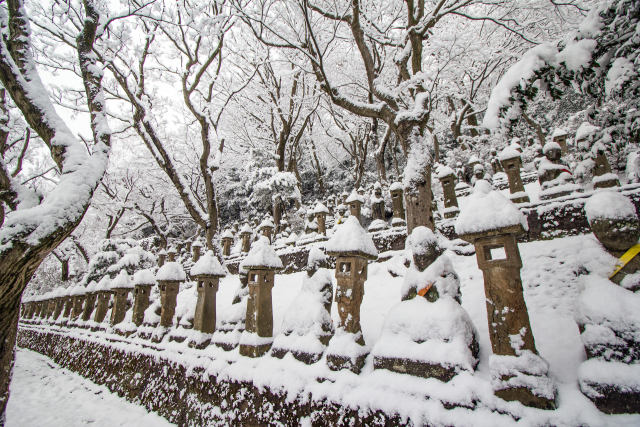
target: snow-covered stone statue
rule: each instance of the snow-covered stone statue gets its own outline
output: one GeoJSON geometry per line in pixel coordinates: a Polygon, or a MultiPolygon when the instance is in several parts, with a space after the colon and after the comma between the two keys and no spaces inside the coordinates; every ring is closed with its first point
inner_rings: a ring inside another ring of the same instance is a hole
{"type": "Polygon", "coordinates": [[[377,258],[378,253],[371,237],[361,226],[356,217],[349,217],[336,231],[326,245],[326,250],[328,254],[336,257],[336,271],[337,287],[335,297],[337,304],[340,323],[327,348],[327,363],[331,370],[349,369],[357,373],[361,370],[368,352],[362,335],[360,321],[360,308],[364,294],[364,283],[367,278],[368,260],[372,260],[377,258]]]}
{"type": "Polygon", "coordinates": [[[520,170],[522,166],[521,153],[519,152],[511,146],[506,146],[501,152],[499,158],[503,169],[507,176],[511,195],[510,196],[511,201],[515,203],[525,203],[530,201],[529,197],[525,192],[523,183],[521,177],[520,170]]]}
{"type": "Polygon", "coordinates": [[[333,326],[330,313],[333,293],[333,287],[331,273],[326,267],[328,259],[321,249],[314,247],[309,252],[306,270],[307,275],[303,280],[301,290],[292,302],[284,316],[282,324],[282,333],[275,338],[272,349],[272,355],[276,357],[282,357],[290,351],[295,358],[308,364],[317,362],[321,357],[333,334],[333,326]]]}
{"type": "Polygon", "coordinates": [[[407,271],[402,290],[402,301],[393,307],[386,318],[382,333],[372,351],[375,368],[414,375],[427,378],[433,377],[443,381],[448,381],[461,371],[473,371],[478,361],[478,347],[473,326],[468,314],[460,305],[459,280],[447,256],[442,255],[443,250],[440,246],[434,233],[426,227],[416,227],[408,238],[406,246],[411,251],[412,257],[411,265],[407,271]]]}
{"type": "Polygon", "coordinates": [[[381,184],[377,181],[374,186],[374,190],[372,195],[370,198],[372,217],[373,220],[385,220],[385,210],[384,201],[381,184]]]}
{"type": "Polygon", "coordinates": [[[259,225],[258,227],[258,231],[264,236],[268,238],[271,243],[272,241],[273,234],[274,232],[275,226],[273,222],[270,218],[265,218],[259,225]]]}
{"type": "Polygon", "coordinates": [[[400,225],[404,225],[405,221],[405,212],[403,198],[403,190],[402,183],[396,181],[391,184],[389,188],[390,193],[392,201],[393,214],[392,223],[393,226],[400,225]]]}
{"type": "Polygon", "coordinates": [[[248,270],[248,277],[249,297],[247,301],[245,324],[245,329],[240,338],[240,354],[249,357],[258,357],[263,355],[270,349],[273,339],[273,323],[272,290],[274,283],[275,272],[283,268],[282,261],[270,245],[267,237],[261,237],[253,246],[243,263],[243,267],[248,270]]]}
{"type": "Polygon", "coordinates": [[[251,240],[252,232],[251,227],[246,223],[245,223],[239,232],[242,244],[241,247],[241,251],[247,253],[249,252],[251,244],[251,240]]]}
{"type": "Polygon", "coordinates": [[[501,163],[498,157],[496,149],[492,148],[490,151],[490,157],[491,155],[490,163],[494,174],[499,173],[497,172],[502,172],[503,170],[501,163]]]}
{"type": "MultiPolygon", "coordinates": [[[[226,270],[223,268],[211,249],[193,265],[190,271],[191,277],[197,281],[197,292],[198,294],[193,324],[195,330],[202,332],[204,334],[212,334],[216,326],[216,293],[218,289],[220,277],[221,278],[226,276],[226,270]]],[[[210,339],[199,339],[194,345],[199,348],[202,348],[210,343],[210,339]]]]}
{"type": "Polygon", "coordinates": [[[560,145],[555,142],[547,142],[543,148],[543,152],[545,156],[541,161],[538,168],[538,175],[541,188],[540,199],[547,199],[565,196],[579,190],[579,186],[573,183],[573,178],[568,166],[561,160],[562,151],[560,145]]]}
{"type": "Polygon", "coordinates": [[[516,206],[500,193],[493,190],[487,181],[478,181],[456,223],[456,231],[461,238],[475,245],[478,266],[483,273],[490,338],[493,352],[490,361],[492,384],[496,396],[508,400],[517,400],[525,405],[546,409],[555,409],[555,386],[548,376],[548,364],[537,352],[524,297],[520,273],[522,263],[516,239],[527,227],[526,219],[516,206]]]}

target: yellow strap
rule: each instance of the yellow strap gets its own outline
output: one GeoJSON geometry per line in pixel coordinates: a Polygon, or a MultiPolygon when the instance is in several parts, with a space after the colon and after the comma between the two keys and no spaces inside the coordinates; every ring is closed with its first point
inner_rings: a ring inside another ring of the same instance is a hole
{"type": "Polygon", "coordinates": [[[629,249],[619,260],[616,266],[616,268],[613,272],[609,277],[610,280],[623,269],[640,251],[640,244],[636,244],[629,249]]]}

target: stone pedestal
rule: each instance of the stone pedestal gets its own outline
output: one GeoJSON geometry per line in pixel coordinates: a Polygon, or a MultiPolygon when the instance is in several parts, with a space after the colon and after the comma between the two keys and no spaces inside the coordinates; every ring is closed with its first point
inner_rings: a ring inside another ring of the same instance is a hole
{"type": "Polygon", "coordinates": [[[249,252],[251,245],[251,231],[247,230],[244,230],[240,232],[241,241],[242,241],[241,251],[246,253],[249,252]]]}
{"type": "Polygon", "coordinates": [[[87,293],[84,308],[82,315],[82,321],[89,321],[93,312],[95,308],[97,297],[97,292],[93,291],[87,293]]]}
{"type": "Polygon", "coordinates": [[[102,290],[98,292],[96,308],[94,312],[94,316],[93,320],[97,323],[102,323],[106,316],[108,310],[109,304],[111,297],[111,292],[106,290],[102,290]]]}
{"type": "Polygon", "coordinates": [[[501,153],[501,163],[507,176],[511,195],[510,198],[513,203],[525,203],[530,201],[529,197],[525,192],[524,186],[521,177],[520,171],[522,164],[520,154],[515,150],[513,150],[513,154],[508,153],[504,154],[506,150],[501,153]]]}
{"type": "Polygon", "coordinates": [[[601,144],[597,144],[592,151],[593,153],[595,165],[594,170],[593,184],[594,188],[606,188],[620,186],[620,183],[617,175],[613,174],[611,170],[610,164],[606,156],[604,148],[601,144]]]}
{"type": "Polygon", "coordinates": [[[457,216],[459,212],[458,203],[455,191],[455,174],[452,170],[451,173],[443,176],[439,176],[439,179],[442,185],[443,190],[444,206],[444,218],[453,218],[457,216]]]}
{"type": "Polygon", "coordinates": [[[197,241],[192,244],[192,259],[194,263],[198,261],[201,255],[202,244],[198,241],[197,241]]]}
{"type": "Polygon", "coordinates": [[[491,364],[493,386],[496,395],[506,400],[517,400],[525,405],[546,409],[555,409],[555,391],[545,373],[540,373],[546,363],[538,356],[523,294],[520,272],[522,263],[515,237],[525,232],[521,224],[507,227],[476,233],[463,234],[459,236],[475,245],[478,267],[483,271],[490,338],[493,352],[491,364]],[[522,378],[531,378],[524,383],[547,383],[546,389],[554,391],[545,395],[534,394],[534,389],[523,386],[522,378]],[[515,346],[513,337],[519,337],[515,346]]]}
{"type": "Polygon", "coordinates": [[[194,277],[198,283],[197,288],[198,296],[194,320],[194,329],[210,334],[214,332],[216,324],[216,293],[218,289],[219,281],[219,277],[206,275],[201,275],[194,277]]]}
{"type": "Polygon", "coordinates": [[[167,255],[165,250],[161,250],[158,254],[158,266],[161,267],[163,266],[166,261],[167,255]]]}
{"type": "Polygon", "coordinates": [[[73,296],[73,307],[71,315],[72,319],[78,319],[82,313],[83,309],[83,305],[85,300],[85,294],[78,294],[73,296]]]}
{"type": "MultiPolygon", "coordinates": [[[[74,303],[74,297],[71,295],[69,295],[65,297],[64,310],[63,317],[68,319],[71,318],[71,315],[74,303]]],[[[34,310],[33,317],[37,316],[37,304],[34,303],[34,310]]]]}
{"type": "Polygon", "coordinates": [[[134,288],[134,300],[132,320],[135,325],[138,326],[142,325],[144,318],[144,314],[146,310],[150,304],[150,294],[153,284],[136,284],[134,288]]]}
{"type": "MultiPolygon", "coordinates": [[[[223,256],[229,256],[231,253],[231,247],[233,243],[233,237],[231,236],[223,236],[221,240],[222,242],[222,252],[223,256]]],[[[195,258],[194,261],[196,261],[195,258]]]]}
{"type": "Polygon", "coordinates": [[[316,212],[315,215],[318,228],[318,233],[326,236],[326,215],[328,215],[324,212],[316,212]]]}
{"type": "Polygon", "coordinates": [[[274,278],[275,274],[273,270],[254,269],[250,269],[248,276],[249,297],[247,302],[247,306],[245,324],[245,332],[257,335],[257,339],[253,342],[241,343],[240,348],[240,354],[249,357],[259,357],[266,353],[270,348],[273,335],[272,289],[274,284],[274,278]],[[266,338],[263,343],[259,338],[266,338]]]}

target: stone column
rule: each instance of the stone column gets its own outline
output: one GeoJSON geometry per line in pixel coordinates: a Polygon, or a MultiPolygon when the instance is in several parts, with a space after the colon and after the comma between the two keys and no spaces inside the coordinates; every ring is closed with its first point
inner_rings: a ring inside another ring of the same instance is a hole
{"type": "MultiPolygon", "coordinates": [[[[71,293],[73,289],[73,288],[69,289],[68,288],[68,293],[66,297],[65,296],[65,301],[63,317],[69,319],[71,318],[72,308],[73,308],[74,298],[72,294],[71,293]]],[[[34,311],[34,315],[36,314],[34,311]]]]}
{"type": "Polygon", "coordinates": [[[394,182],[390,187],[390,191],[392,202],[393,214],[394,218],[405,219],[405,214],[403,200],[403,190],[401,182],[394,182]]]}
{"type": "Polygon", "coordinates": [[[156,279],[160,291],[161,311],[160,326],[166,328],[172,326],[173,319],[175,312],[180,283],[186,279],[186,275],[180,264],[176,262],[168,262],[157,272],[156,279]]]}
{"type": "Polygon", "coordinates": [[[134,276],[134,300],[132,318],[133,323],[137,326],[140,326],[144,320],[144,314],[150,303],[150,295],[152,287],[155,285],[155,278],[153,274],[150,270],[140,270],[134,276]]]}
{"type": "Polygon", "coordinates": [[[593,184],[594,188],[606,188],[620,186],[620,183],[617,175],[613,174],[611,170],[610,164],[606,156],[604,147],[599,142],[592,148],[592,154],[594,158],[595,165],[594,169],[593,184]]]}
{"type": "Polygon", "coordinates": [[[275,272],[283,268],[282,262],[264,237],[258,240],[247,257],[246,262],[242,264],[242,268],[249,271],[248,276],[249,298],[248,296],[245,323],[245,330],[240,340],[240,354],[249,357],[259,357],[266,353],[271,347],[273,335],[272,289],[274,285],[275,272]]]}
{"type": "Polygon", "coordinates": [[[167,251],[167,261],[170,262],[175,262],[177,253],[176,248],[172,246],[167,251]]]}
{"type": "Polygon", "coordinates": [[[94,314],[94,322],[98,323],[102,323],[106,316],[109,307],[109,303],[111,299],[111,294],[112,294],[110,290],[101,290],[98,291],[96,307],[94,314]]]}
{"type": "Polygon", "coordinates": [[[362,224],[361,212],[361,208],[364,203],[364,199],[354,190],[352,192],[346,200],[349,207],[350,215],[355,218],[362,224]]]}
{"type": "Polygon", "coordinates": [[[527,365],[524,358],[527,350],[531,356],[533,361],[545,365],[538,355],[523,294],[520,272],[522,263],[516,240],[517,236],[524,233],[524,228],[519,224],[506,227],[474,233],[460,234],[461,238],[475,244],[478,267],[483,271],[490,339],[494,357],[490,363],[493,377],[498,380],[499,386],[494,385],[495,395],[508,401],[517,400],[525,405],[546,409],[555,409],[555,396],[542,396],[534,394],[533,390],[521,385],[509,387],[508,380],[516,375],[533,378],[543,383],[551,383],[545,373],[536,372],[536,367],[530,366],[516,367],[518,358],[523,358],[521,364],[527,365]],[[503,372],[506,368],[510,372],[517,370],[510,377],[503,372]],[[518,344],[514,345],[513,337],[518,337],[518,344]]]}
{"type": "Polygon", "coordinates": [[[444,218],[453,218],[457,216],[459,212],[457,197],[455,191],[455,181],[456,177],[455,172],[451,169],[447,167],[446,173],[437,175],[440,181],[443,189],[444,207],[444,218]]]}
{"type": "Polygon", "coordinates": [[[158,266],[161,267],[163,266],[166,261],[167,254],[165,250],[163,248],[158,254],[158,266]]]}
{"type": "Polygon", "coordinates": [[[315,216],[316,222],[318,227],[317,230],[318,233],[326,236],[326,217],[329,213],[329,209],[322,203],[318,203],[315,207],[313,212],[315,216]]]}
{"type": "Polygon", "coordinates": [[[516,150],[510,147],[506,147],[500,154],[500,159],[503,169],[507,176],[511,195],[510,198],[513,203],[525,203],[530,201],[529,197],[525,192],[521,177],[520,170],[522,165],[520,153],[516,150]]]}
{"type": "Polygon", "coordinates": [[[249,252],[251,245],[251,236],[252,234],[251,230],[248,225],[245,225],[240,232],[240,236],[242,241],[241,251],[246,253],[249,252]]]}
{"type": "Polygon", "coordinates": [[[229,256],[231,253],[231,247],[233,243],[233,237],[225,236],[223,236],[221,240],[222,240],[223,252],[223,256],[229,256]]]}
{"type": "Polygon", "coordinates": [[[361,346],[365,344],[361,331],[360,318],[360,308],[364,294],[364,283],[367,277],[368,260],[377,259],[377,251],[370,236],[355,219],[350,217],[336,231],[332,237],[327,243],[326,248],[328,254],[336,257],[336,271],[337,287],[335,296],[340,320],[337,332],[330,342],[327,357],[328,367],[333,370],[348,369],[358,373],[362,368],[367,353],[363,351],[354,354],[346,354],[342,348],[331,348],[335,337],[346,334],[351,335],[348,339],[361,346]],[[344,236],[350,236],[346,240],[344,236]]]}
{"type": "Polygon", "coordinates": [[[73,300],[72,319],[78,319],[81,314],[83,310],[83,306],[85,299],[84,287],[80,285],[77,285],[73,296],[73,300]]]}
{"type": "Polygon", "coordinates": [[[56,299],[56,304],[54,314],[54,319],[59,319],[64,309],[65,302],[67,298],[63,295],[64,291],[60,290],[63,292],[60,292],[60,293],[56,299]]]}
{"type": "Polygon", "coordinates": [[[91,315],[94,311],[97,297],[97,284],[95,281],[91,281],[87,287],[86,294],[85,304],[84,309],[82,315],[82,320],[86,322],[86,321],[90,320],[91,315]]]}
{"type": "Polygon", "coordinates": [[[114,325],[120,323],[124,320],[127,309],[127,301],[130,290],[129,288],[112,288],[114,296],[114,303],[112,309],[110,321],[111,325],[114,325]]]}

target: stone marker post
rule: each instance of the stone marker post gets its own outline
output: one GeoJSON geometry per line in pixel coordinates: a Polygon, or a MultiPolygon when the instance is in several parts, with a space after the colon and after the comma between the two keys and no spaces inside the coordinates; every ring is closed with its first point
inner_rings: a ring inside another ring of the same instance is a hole
{"type": "Polygon", "coordinates": [[[521,156],[519,152],[511,147],[507,147],[501,152],[499,157],[504,171],[507,175],[509,187],[511,195],[510,198],[513,203],[525,203],[530,201],[529,197],[525,192],[524,186],[521,177],[520,170],[522,166],[521,156]]]}
{"type": "Polygon", "coordinates": [[[161,267],[163,266],[166,261],[167,255],[166,251],[163,248],[158,254],[158,266],[161,267]]]}
{"type": "Polygon", "coordinates": [[[326,236],[326,217],[329,213],[329,209],[322,203],[318,203],[315,207],[313,213],[314,211],[315,218],[318,226],[317,231],[318,233],[326,236]]]}
{"type": "Polygon", "coordinates": [[[155,278],[153,274],[150,270],[142,270],[135,273],[134,278],[134,301],[132,319],[133,323],[137,326],[139,326],[143,323],[145,311],[150,306],[150,295],[152,287],[156,284],[155,278]]]}
{"type": "Polygon", "coordinates": [[[81,314],[82,314],[83,306],[85,299],[85,288],[79,284],[74,287],[73,296],[73,300],[72,319],[78,319],[81,314]]]}
{"type": "Polygon", "coordinates": [[[199,259],[201,255],[202,243],[198,240],[196,240],[192,245],[192,256],[193,262],[197,262],[199,259]]]}
{"type": "Polygon", "coordinates": [[[245,224],[240,231],[240,235],[242,243],[241,250],[241,251],[246,253],[249,252],[251,245],[251,236],[252,234],[251,229],[248,224],[245,224]]]}
{"type": "Polygon", "coordinates": [[[456,177],[455,172],[450,168],[446,168],[446,170],[438,174],[438,178],[440,181],[443,189],[444,207],[444,218],[454,218],[458,215],[459,211],[457,197],[455,191],[455,183],[456,177]]]}
{"type": "Polygon", "coordinates": [[[403,188],[401,182],[393,182],[390,187],[390,191],[392,202],[393,214],[394,218],[405,219],[405,215],[403,199],[403,188]]]}
{"type": "Polygon", "coordinates": [[[167,251],[167,261],[170,262],[174,262],[176,261],[177,251],[175,247],[173,246],[171,246],[167,251]]]}
{"type": "Polygon", "coordinates": [[[84,309],[82,315],[82,320],[86,322],[90,320],[92,314],[95,308],[97,296],[97,284],[95,281],[91,281],[87,287],[86,292],[86,297],[84,309]]]}
{"type": "Polygon", "coordinates": [[[111,282],[109,276],[105,275],[98,283],[96,287],[97,293],[97,301],[96,308],[94,312],[94,317],[93,319],[95,323],[102,323],[106,316],[108,309],[111,296],[110,284],[111,282]]]}
{"type": "MultiPolygon", "coordinates": [[[[233,243],[234,237],[233,239],[233,234],[228,230],[227,230],[222,234],[221,238],[222,246],[223,253],[222,251],[223,256],[229,256],[231,253],[231,247],[233,243]]],[[[196,262],[196,260],[193,261],[196,262]]]]}
{"type": "Polygon", "coordinates": [[[227,275],[212,251],[208,251],[191,269],[191,277],[197,281],[197,288],[198,296],[194,318],[194,329],[207,334],[214,333],[216,326],[216,294],[219,284],[219,279],[227,275]]]}
{"type": "Polygon", "coordinates": [[[180,283],[186,279],[186,275],[180,264],[176,262],[167,262],[163,267],[159,269],[156,275],[156,280],[160,290],[161,310],[160,327],[167,328],[172,326],[173,319],[177,302],[177,295],[179,291],[180,283]]]}
{"type": "Polygon", "coordinates": [[[361,211],[362,205],[364,204],[364,200],[362,196],[360,196],[354,189],[346,200],[349,207],[350,215],[355,218],[362,224],[361,211]]]}
{"type": "Polygon", "coordinates": [[[114,302],[111,314],[110,324],[113,325],[120,323],[124,320],[127,309],[127,302],[129,293],[133,287],[131,280],[125,270],[121,270],[117,277],[111,282],[111,289],[114,295],[114,302]]]}

